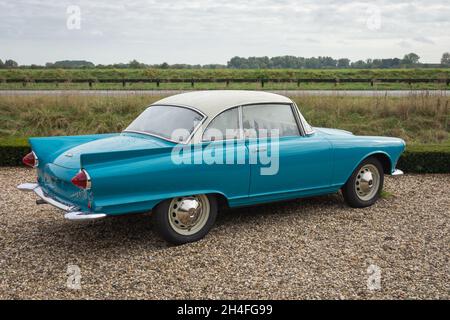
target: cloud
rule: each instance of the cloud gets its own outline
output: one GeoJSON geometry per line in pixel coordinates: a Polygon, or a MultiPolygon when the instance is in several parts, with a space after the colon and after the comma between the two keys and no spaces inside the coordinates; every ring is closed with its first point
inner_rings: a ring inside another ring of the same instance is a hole
{"type": "Polygon", "coordinates": [[[89,32],[91,33],[90,34],[93,36],[103,36],[104,32],[103,34],[103,31],[99,30],[93,30],[89,32]]]}
{"type": "Polygon", "coordinates": [[[423,36],[420,36],[413,38],[414,41],[426,44],[435,44],[435,42],[431,39],[423,36]]]}
{"type": "Polygon", "coordinates": [[[410,42],[402,40],[403,41],[398,42],[397,45],[402,48],[408,49],[412,48],[412,46],[410,42]]]}

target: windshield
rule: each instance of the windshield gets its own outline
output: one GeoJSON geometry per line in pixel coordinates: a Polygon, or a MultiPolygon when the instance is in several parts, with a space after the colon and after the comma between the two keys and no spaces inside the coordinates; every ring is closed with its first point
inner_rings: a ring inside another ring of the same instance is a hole
{"type": "Polygon", "coordinates": [[[181,142],[186,142],[198,124],[202,121],[203,117],[200,113],[188,108],[172,106],[160,106],[156,105],[148,108],[135,119],[124,131],[136,132],[154,135],[170,140],[181,142]]]}

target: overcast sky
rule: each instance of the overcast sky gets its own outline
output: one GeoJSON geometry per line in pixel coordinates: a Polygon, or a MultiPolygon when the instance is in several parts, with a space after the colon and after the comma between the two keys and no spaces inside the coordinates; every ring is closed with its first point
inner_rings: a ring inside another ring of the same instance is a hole
{"type": "Polygon", "coordinates": [[[147,63],[188,63],[192,64],[225,63],[233,56],[276,56],[280,55],[348,57],[353,60],[370,58],[400,57],[409,52],[419,53],[422,62],[438,63],[443,52],[450,51],[450,0],[415,1],[385,0],[380,1],[286,0],[224,0],[220,1],[194,0],[73,0],[69,1],[45,0],[0,0],[0,59],[12,58],[22,64],[42,64],[50,61],[70,59],[83,59],[98,63],[127,62],[134,59],[147,63]],[[68,6],[79,6],[81,21],[77,25],[77,10],[68,6]]]}

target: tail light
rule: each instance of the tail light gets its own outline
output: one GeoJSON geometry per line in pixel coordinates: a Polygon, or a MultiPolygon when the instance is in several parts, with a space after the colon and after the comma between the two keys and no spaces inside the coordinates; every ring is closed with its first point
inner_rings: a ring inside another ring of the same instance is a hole
{"type": "Polygon", "coordinates": [[[30,167],[35,168],[37,167],[39,163],[38,158],[34,152],[33,151],[29,153],[22,159],[22,161],[25,165],[30,167]]]}
{"type": "Polygon", "coordinates": [[[90,189],[91,187],[91,180],[89,175],[86,170],[82,169],[79,173],[72,178],[71,182],[76,186],[79,188],[84,189],[90,189]]]}

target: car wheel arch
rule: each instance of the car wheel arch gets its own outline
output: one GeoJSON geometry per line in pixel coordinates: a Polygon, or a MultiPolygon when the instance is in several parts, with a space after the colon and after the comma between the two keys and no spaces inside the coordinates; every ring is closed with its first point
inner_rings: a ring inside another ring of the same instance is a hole
{"type": "Polygon", "coordinates": [[[392,166],[392,160],[390,156],[386,152],[382,151],[374,151],[364,156],[355,166],[352,171],[352,172],[364,161],[369,158],[373,157],[380,161],[381,165],[382,163],[383,170],[385,174],[391,174],[392,166]]]}
{"type": "Polygon", "coordinates": [[[382,151],[375,151],[366,155],[357,162],[348,175],[347,179],[344,181],[346,182],[349,180],[352,175],[352,174],[360,164],[364,161],[369,158],[374,157],[380,162],[383,168],[383,172],[388,175],[391,174],[392,166],[392,161],[389,155],[386,153],[382,151]]]}
{"type": "Polygon", "coordinates": [[[210,193],[207,195],[214,196],[216,199],[217,203],[220,209],[221,208],[230,208],[228,199],[224,194],[220,193],[210,193]]]}
{"type": "Polygon", "coordinates": [[[390,157],[385,153],[378,152],[380,153],[376,153],[372,154],[361,161],[361,162],[370,157],[374,157],[378,159],[381,164],[383,168],[384,174],[390,175],[392,171],[392,162],[390,157]]]}

